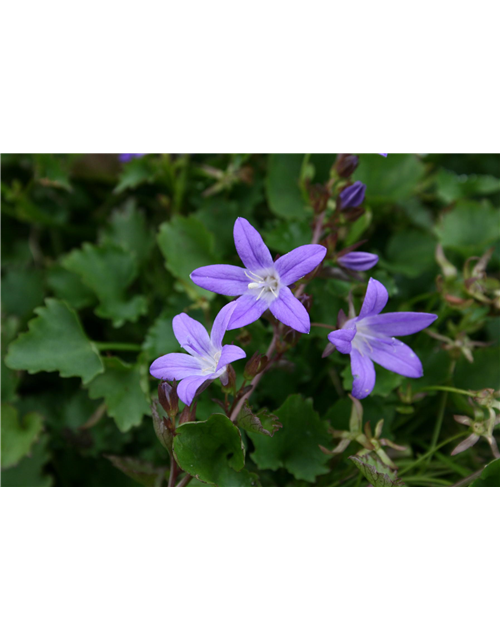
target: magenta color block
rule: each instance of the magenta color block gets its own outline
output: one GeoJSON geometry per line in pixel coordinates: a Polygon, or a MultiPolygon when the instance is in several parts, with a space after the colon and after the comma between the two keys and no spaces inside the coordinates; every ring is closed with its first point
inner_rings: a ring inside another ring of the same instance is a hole
{"type": "Polygon", "coordinates": [[[135,528],[135,500],[134,487],[55,487],[54,492],[54,640],[135,640],[135,528]]]}
{"type": "Polygon", "coordinates": [[[165,486],[161,491],[161,621],[162,637],[167,639],[168,633],[167,621],[168,601],[167,597],[168,577],[167,570],[168,534],[168,530],[167,526],[168,518],[167,502],[168,498],[168,490],[165,486]]]}

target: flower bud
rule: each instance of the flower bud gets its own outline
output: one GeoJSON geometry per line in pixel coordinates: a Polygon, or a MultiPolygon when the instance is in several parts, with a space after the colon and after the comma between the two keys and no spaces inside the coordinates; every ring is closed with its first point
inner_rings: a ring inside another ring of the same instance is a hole
{"type": "Polygon", "coordinates": [[[185,406],[179,417],[179,425],[183,424],[187,422],[192,422],[196,420],[196,411],[197,403],[195,402],[189,406],[185,406]]]}
{"type": "Polygon", "coordinates": [[[453,264],[449,262],[445,255],[443,250],[442,245],[438,244],[436,248],[435,255],[436,260],[441,268],[441,269],[446,280],[451,279],[455,279],[457,276],[457,270],[453,264]]]}
{"type": "Polygon", "coordinates": [[[366,185],[358,181],[353,184],[347,187],[341,192],[339,196],[340,202],[340,209],[343,210],[355,207],[359,207],[362,203],[365,197],[366,185]]]}
{"type": "Polygon", "coordinates": [[[359,162],[358,156],[351,154],[338,154],[335,163],[333,167],[334,171],[342,178],[349,178],[353,173],[357,167],[359,162]]]}
{"type": "Polygon", "coordinates": [[[158,395],[159,401],[161,405],[167,414],[173,420],[178,412],[178,397],[176,387],[171,385],[167,382],[161,382],[158,386],[158,395]]]}
{"type": "Polygon", "coordinates": [[[328,201],[330,197],[330,192],[324,185],[316,184],[311,186],[309,190],[309,196],[311,205],[315,213],[318,214],[322,212],[326,209],[328,201]]]}
{"type": "Polygon", "coordinates": [[[151,406],[154,430],[157,437],[160,442],[172,456],[172,447],[175,427],[170,419],[160,416],[158,409],[157,401],[154,401],[151,406]]]}
{"type": "Polygon", "coordinates": [[[251,357],[247,362],[244,371],[244,376],[245,380],[253,380],[254,377],[265,369],[268,363],[268,358],[264,354],[264,356],[256,352],[251,357]]]}
{"type": "Polygon", "coordinates": [[[379,259],[378,255],[366,252],[358,252],[354,251],[337,258],[337,261],[342,267],[356,271],[365,271],[370,269],[376,265],[379,259]]]}
{"type": "Polygon", "coordinates": [[[226,375],[221,377],[221,384],[224,391],[226,392],[230,391],[235,388],[236,380],[236,374],[234,369],[232,365],[228,363],[226,371],[226,375]]]}

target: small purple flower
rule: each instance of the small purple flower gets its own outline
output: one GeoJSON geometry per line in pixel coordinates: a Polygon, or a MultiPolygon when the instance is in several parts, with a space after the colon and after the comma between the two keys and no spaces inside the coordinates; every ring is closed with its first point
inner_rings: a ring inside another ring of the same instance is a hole
{"type": "Polygon", "coordinates": [[[130,162],[132,159],[142,157],[147,154],[141,153],[127,153],[123,154],[119,154],[119,158],[120,162],[125,163],[130,162]]]}
{"type": "Polygon", "coordinates": [[[206,381],[221,378],[222,384],[227,384],[227,365],[246,356],[245,352],[238,346],[230,345],[222,346],[222,341],[232,315],[236,307],[236,300],[224,306],[215,318],[210,337],[202,324],[183,313],[174,317],[172,325],[175,336],[179,343],[190,355],[175,353],[165,355],[160,357],[153,362],[150,368],[151,375],[162,380],[180,380],[177,390],[178,395],[187,406],[191,404],[200,386],[206,381]]]}
{"type": "Polygon", "coordinates": [[[366,185],[359,181],[349,186],[340,193],[340,209],[343,210],[360,206],[364,200],[366,188],[366,185]]]}
{"type": "Polygon", "coordinates": [[[370,269],[376,265],[379,259],[378,255],[366,252],[358,252],[354,251],[341,256],[337,258],[337,261],[342,267],[356,271],[365,271],[370,269]]]}
{"type": "Polygon", "coordinates": [[[370,278],[365,297],[359,316],[348,320],[341,329],[331,332],[328,336],[329,341],[343,354],[350,354],[352,375],[354,379],[352,393],[355,398],[362,399],[370,394],[375,384],[375,371],[373,361],[388,370],[410,378],[417,378],[423,376],[423,367],[418,357],[407,345],[393,337],[413,334],[428,327],[438,317],[434,314],[414,312],[393,312],[379,315],[388,302],[388,290],[377,280],[370,278]]]}
{"type": "Polygon", "coordinates": [[[237,218],[233,231],[236,249],[246,269],[230,265],[213,265],[199,268],[192,272],[190,276],[194,283],[207,290],[230,296],[241,296],[235,301],[236,307],[227,328],[234,329],[245,326],[257,320],[268,309],[282,323],[302,333],[310,333],[310,318],[302,303],[297,300],[289,288],[289,286],[315,269],[325,257],[326,248],[317,244],[304,245],[295,249],[273,262],[270,252],[256,229],[245,218],[237,218]]]}
{"type": "Polygon", "coordinates": [[[382,157],[386,157],[389,155],[386,153],[381,153],[378,155],[384,156],[382,157]]]}

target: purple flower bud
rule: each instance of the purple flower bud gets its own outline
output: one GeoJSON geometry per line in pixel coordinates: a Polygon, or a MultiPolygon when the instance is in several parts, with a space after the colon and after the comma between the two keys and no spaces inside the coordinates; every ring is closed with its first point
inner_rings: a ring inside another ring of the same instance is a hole
{"type": "Polygon", "coordinates": [[[379,259],[378,255],[366,252],[358,252],[354,251],[346,254],[338,258],[337,261],[342,267],[356,271],[365,271],[370,269],[376,265],[379,259]]]}
{"type": "Polygon", "coordinates": [[[171,385],[167,382],[161,382],[158,387],[158,397],[161,405],[170,418],[175,418],[178,411],[178,397],[176,387],[171,385]]]}
{"type": "Polygon", "coordinates": [[[358,181],[353,184],[349,186],[340,193],[340,209],[343,210],[350,208],[357,207],[361,205],[365,197],[366,185],[359,181],[358,181]]]}
{"type": "Polygon", "coordinates": [[[125,163],[126,163],[130,161],[135,158],[143,157],[143,156],[147,154],[141,153],[126,153],[122,154],[119,154],[119,158],[120,162],[125,163]]]}
{"type": "Polygon", "coordinates": [[[268,363],[268,359],[267,356],[259,354],[257,351],[247,362],[244,371],[244,378],[247,380],[252,380],[258,374],[265,369],[268,363]]]}

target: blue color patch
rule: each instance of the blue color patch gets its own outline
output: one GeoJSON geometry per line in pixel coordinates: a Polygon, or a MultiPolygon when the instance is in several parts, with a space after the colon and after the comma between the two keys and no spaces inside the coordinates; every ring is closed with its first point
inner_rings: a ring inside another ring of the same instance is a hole
{"type": "Polygon", "coordinates": [[[330,496],[330,487],[294,487],[293,492],[293,496],[330,496]]]}
{"type": "Polygon", "coordinates": [[[361,495],[361,491],[360,487],[347,487],[347,495],[350,496],[359,496],[361,495]]]}

